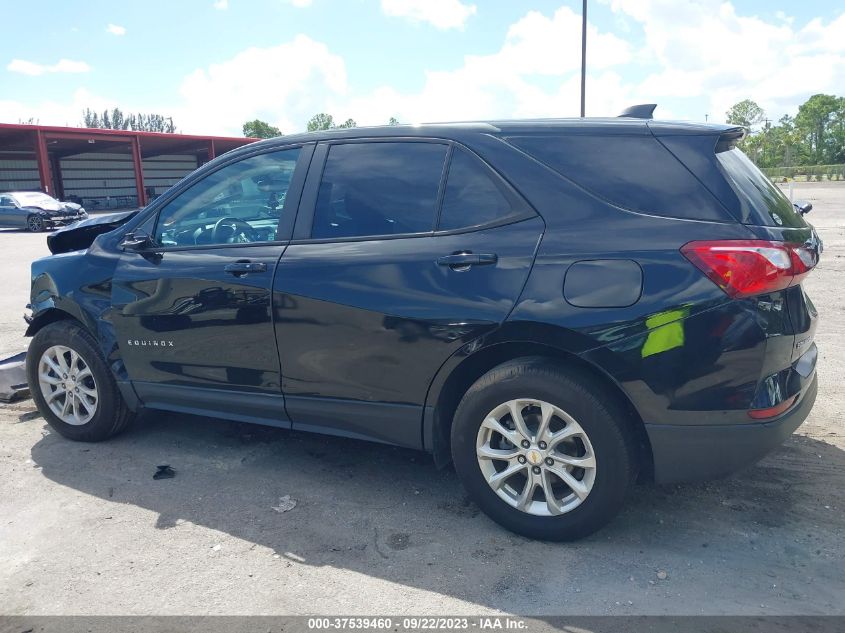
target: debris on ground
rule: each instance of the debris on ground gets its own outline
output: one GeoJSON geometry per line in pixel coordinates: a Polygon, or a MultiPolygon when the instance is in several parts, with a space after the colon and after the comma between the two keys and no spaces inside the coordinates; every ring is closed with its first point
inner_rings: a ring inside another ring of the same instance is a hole
{"type": "Polygon", "coordinates": [[[157,470],[153,477],[154,480],[166,479],[175,477],[175,471],[170,465],[166,464],[157,466],[157,470]]]}
{"type": "Polygon", "coordinates": [[[29,397],[30,394],[27,382],[25,366],[27,353],[23,352],[0,361],[0,401],[8,403],[21,399],[29,397]]]}
{"type": "Polygon", "coordinates": [[[271,506],[273,510],[279,513],[283,513],[292,510],[297,504],[297,500],[290,497],[290,495],[285,495],[280,497],[278,506],[271,506]]]}
{"type": "Polygon", "coordinates": [[[657,571],[657,578],[660,580],[666,580],[668,577],[668,573],[664,570],[661,570],[657,571]]]}

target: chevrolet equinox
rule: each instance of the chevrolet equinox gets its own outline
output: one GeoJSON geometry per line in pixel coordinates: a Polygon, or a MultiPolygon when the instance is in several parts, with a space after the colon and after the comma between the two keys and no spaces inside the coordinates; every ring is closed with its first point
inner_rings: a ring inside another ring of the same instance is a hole
{"type": "Polygon", "coordinates": [[[33,262],[27,365],[29,386],[38,408],[54,430],[71,440],[101,441],[123,430],[141,408],[205,415],[428,450],[439,467],[451,462],[471,497],[486,514],[510,530],[536,539],[569,540],[595,532],[616,514],[638,476],[666,483],[720,477],[753,463],[788,437],[808,415],[816,396],[816,310],[800,284],[817,262],[822,246],[813,228],[736,146],[745,130],[729,126],[656,121],[634,109],[622,118],[509,121],[346,129],[282,137],[245,146],[206,163],[139,212],[90,218],[48,236],[51,256],[33,262]]]}

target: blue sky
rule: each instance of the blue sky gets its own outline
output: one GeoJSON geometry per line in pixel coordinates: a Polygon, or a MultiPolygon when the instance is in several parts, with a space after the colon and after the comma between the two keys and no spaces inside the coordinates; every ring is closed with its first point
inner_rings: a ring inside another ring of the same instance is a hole
{"type": "MultiPolygon", "coordinates": [[[[260,116],[290,133],[301,130],[310,114],[325,110],[341,120],[351,116],[361,124],[381,124],[393,115],[404,122],[480,118],[577,115],[581,0],[197,0],[126,2],[56,1],[4,3],[4,36],[0,54],[0,121],[13,122],[34,116],[40,123],[77,125],[84,106],[171,114],[185,132],[237,134],[244,120],[260,116]]],[[[722,120],[728,105],[746,97],[755,98],[775,120],[817,91],[845,94],[845,5],[830,1],[734,0],[590,0],[588,115],[608,115],[633,102],[656,101],[659,115],[673,118],[722,120]]]]}

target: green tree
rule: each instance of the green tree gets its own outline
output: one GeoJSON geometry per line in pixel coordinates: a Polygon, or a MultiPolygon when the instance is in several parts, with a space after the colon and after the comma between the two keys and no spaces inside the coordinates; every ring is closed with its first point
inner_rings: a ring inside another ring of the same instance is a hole
{"type": "Polygon", "coordinates": [[[342,123],[337,125],[336,127],[339,128],[352,128],[357,127],[357,123],[352,119],[350,118],[348,119],[342,123]]]}
{"type": "Polygon", "coordinates": [[[726,113],[726,122],[733,125],[739,125],[750,129],[762,121],[765,115],[763,110],[755,101],[746,99],[733,105],[726,113]]]}
{"type": "Polygon", "coordinates": [[[170,133],[176,133],[176,128],[172,118],[157,114],[145,114],[141,113],[125,116],[119,108],[114,108],[110,113],[107,109],[101,115],[87,107],[83,112],[82,126],[87,128],[102,129],[113,129],[170,133]]]}
{"type": "Polygon", "coordinates": [[[812,96],[803,104],[799,107],[795,122],[796,127],[809,149],[811,160],[814,164],[825,164],[833,161],[833,157],[841,153],[835,146],[836,136],[834,122],[843,106],[842,99],[832,95],[818,94],[812,96]]]}
{"type": "Polygon", "coordinates": [[[317,113],[307,122],[307,131],[309,132],[332,129],[335,127],[333,116],[325,113],[317,113]]]}
{"type": "Polygon", "coordinates": [[[272,126],[267,122],[257,119],[243,123],[242,129],[244,136],[252,138],[258,138],[265,139],[278,137],[283,135],[282,134],[278,127],[272,126]]]}
{"type": "Polygon", "coordinates": [[[400,123],[396,117],[390,117],[388,124],[389,126],[393,126],[400,125],[400,123]]]}

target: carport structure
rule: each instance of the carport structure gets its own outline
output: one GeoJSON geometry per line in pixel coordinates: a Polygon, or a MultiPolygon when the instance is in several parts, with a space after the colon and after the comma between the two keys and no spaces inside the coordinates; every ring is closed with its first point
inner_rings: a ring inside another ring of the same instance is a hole
{"type": "Polygon", "coordinates": [[[251,138],[204,136],[105,129],[96,129],[0,123],[0,190],[40,190],[62,199],[77,198],[89,209],[143,206],[189,172],[218,155],[256,140],[251,138]]]}

